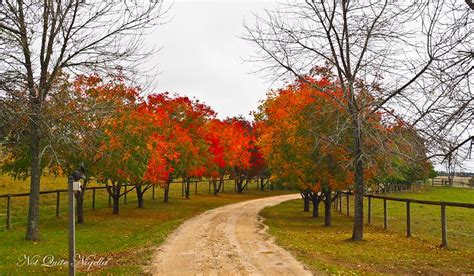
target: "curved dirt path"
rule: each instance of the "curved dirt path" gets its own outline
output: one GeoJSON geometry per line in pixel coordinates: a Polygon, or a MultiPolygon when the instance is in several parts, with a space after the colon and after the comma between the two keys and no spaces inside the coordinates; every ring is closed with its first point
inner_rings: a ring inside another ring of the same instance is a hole
{"type": "Polygon", "coordinates": [[[300,194],[293,194],[253,200],[229,205],[210,210],[198,216],[187,221],[171,234],[164,243],[155,253],[151,266],[147,268],[147,272],[156,275],[313,275],[310,271],[306,270],[291,254],[277,245],[273,241],[265,232],[265,228],[262,223],[262,218],[258,216],[258,212],[266,207],[278,204],[284,201],[299,198],[300,194]]]}

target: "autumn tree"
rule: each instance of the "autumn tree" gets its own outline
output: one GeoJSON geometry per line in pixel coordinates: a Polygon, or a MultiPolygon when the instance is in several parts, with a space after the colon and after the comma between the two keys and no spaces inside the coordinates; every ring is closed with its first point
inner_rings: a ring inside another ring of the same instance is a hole
{"type": "Polygon", "coordinates": [[[184,180],[186,185],[185,193],[187,198],[189,198],[189,187],[191,178],[198,178],[203,176],[206,171],[206,165],[211,157],[209,153],[210,144],[205,137],[206,130],[205,127],[208,121],[214,119],[215,113],[207,105],[203,104],[198,101],[194,101],[186,97],[176,96],[172,97],[167,93],[150,95],[140,111],[150,115],[151,123],[155,126],[147,145],[148,148],[151,152],[151,157],[148,162],[147,169],[145,176],[146,180],[161,184],[164,189],[164,202],[168,202],[170,185],[173,180],[180,178],[184,180]]]}
{"type": "Polygon", "coordinates": [[[209,144],[209,151],[211,155],[208,161],[207,168],[205,176],[209,178],[213,188],[213,193],[216,197],[224,185],[225,176],[229,171],[229,165],[232,160],[230,160],[234,153],[228,151],[230,144],[230,140],[233,135],[231,125],[224,121],[217,119],[213,119],[208,122],[206,126],[206,137],[205,137],[209,144]],[[230,153],[231,155],[227,154],[225,153],[230,153]]]}
{"type": "MultiPolygon", "coordinates": [[[[405,122],[399,120],[394,122],[386,123],[385,128],[387,137],[390,137],[386,146],[387,154],[379,155],[374,162],[377,162],[377,173],[373,180],[372,184],[380,185],[385,189],[391,185],[399,185],[401,184],[409,186],[416,181],[423,181],[431,177],[433,173],[433,165],[427,158],[427,153],[425,141],[415,130],[408,127],[405,122]]],[[[368,183],[369,188],[371,183],[368,183]]]]}
{"type": "Polygon", "coordinates": [[[86,169],[86,177],[80,191],[75,192],[78,223],[84,223],[84,197],[91,178],[99,174],[97,163],[101,161],[103,145],[106,135],[105,129],[114,119],[117,114],[118,107],[124,105],[128,96],[126,90],[131,88],[126,87],[123,76],[119,72],[114,76],[101,77],[97,74],[77,76],[73,81],[66,80],[64,89],[51,98],[52,108],[59,116],[50,124],[55,126],[51,131],[50,137],[55,138],[51,140],[50,145],[55,158],[50,171],[56,175],[66,175],[82,166],[86,169]]]}
{"type": "MultiPolygon", "coordinates": [[[[364,145],[375,145],[373,141],[366,143],[363,137],[370,137],[367,133],[366,122],[374,113],[381,112],[388,114],[393,118],[401,118],[428,141],[431,156],[441,152],[447,133],[461,132],[472,127],[472,80],[468,77],[472,71],[472,47],[468,45],[472,39],[472,14],[467,6],[461,1],[398,2],[394,1],[289,1],[257,17],[254,25],[246,24],[248,34],[246,38],[258,48],[258,54],[253,60],[262,64],[262,72],[274,77],[290,79],[297,78],[302,80],[316,68],[327,64],[337,81],[344,97],[336,102],[350,120],[344,127],[350,131],[352,143],[350,166],[354,166],[355,200],[352,240],[363,240],[363,206],[364,178],[371,161],[364,145]],[[359,97],[367,93],[372,97],[359,97]],[[362,80],[365,85],[356,85],[362,80]]],[[[317,87],[321,91],[330,96],[333,90],[317,87]]],[[[472,137],[472,133],[464,133],[462,137],[472,137]]],[[[376,138],[381,145],[385,138],[376,138]]],[[[461,145],[465,140],[459,139],[461,145]]]]}
{"type": "Polygon", "coordinates": [[[31,240],[39,240],[39,203],[40,181],[42,171],[41,156],[44,149],[43,141],[47,135],[49,127],[44,120],[45,101],[53,92],[54,83],[60,74],[70,72],[74,73],[92,70],[105,72],[118,67],[133,69],[150,52],[145,49],[141,49],[142,35],[145,31],[159,23],[158,19],[162,16],[161,1],[150,1],[131,3],[120,1],[83,1],[79,0],[57,1],[20,1],[4,0],[0,6],[0,78],[0,97],[10,98],[18,92],[25,93],[24,103],[28,117],[23,135],[27,136],[29,154],[31,180],[30,187],[30,198],[26,239],[31,240]]]}
{"type": "Polygon", "coordinates": [[[263,161],[258,157],[261,157],[256,150],[255,143],[255,137],[251,123],[242,118],[228,118],[224,120],[215,119],[210,121],[207,126],[206,139],[209,141],[210,147],[211,158],[208,158],[209,163],[207,166],[206,176],[210,178],[214,189],[214,194],[217,195],[222,187],[225,175],[233,177],[236,184],[237,192],[242,192],[252,177],[256,177],[260,171],[263,161]]]}
{"type": "MultiPolygon", "coordinates": [[[[255,178],[259,185],[260,191],[264,191],[266,186],[267,188],[270,184],[270,177],[271,173],[265,161],[263,154],[256,143],[251,150],[250,163],[250,167],[248,170],[248,178],[255,178]]],[[[258,139],[258,135],[255,138],[255,144],[258,139]]]]}
{"type": "Polygon", "coordinates": [[[141,100],[138,94],[138,88],[124,85],[123,80],[119,80],[120,83],[113,83],[106,84],[96,91],[103,97],[112,97],[116,99],[116,103],[113,110],[114,116],[103,126],[104,136],[99,138],[99,147],[95,154],[98,161],[94,164],[95,176],[99,182],[104,183],[107,191],[113,201],[113,214],[119,214],[119,198],[137,188],[133,184],[141,181],[146,168],[146,158],[144,142],[146,138],[141,133],[145,128],[142,122],[134,118],[135,111],[141,100]]]}
{"type": "Polygon", "coordinates": [[[248,121],[241,117],[235,117],[233,118],[228,118],[227,120],[231,127],[233,133],[229,145],[231,146],[226,149],[226,155],[232,155],[232,162],[229,162],[230,169],[229,174],[234,179],[237,193],[242,193],[247,186],[250,180],[251,159],[255,144],[255,137],[252,124],[248,121]]]}
{"type": "Polygon", "coordinates": [[[319,216],[318,207],[320,202],[324,202],[325,208],[325,226],[331,226],[331,203],[334,198],[333,191],[343,189],[352,184],[353,168],[346,165],[350,157],[350,137],[348,132],[339,132],[338,125],[348,124],[348,117],[341,110],[334,99],[342,99],[342,89],[334,89],[330,96],[314,88],[316,86],[328,87],[332,84],[326,79],[317,80],[307,77],[305,81],[298,81],[294,84],[269,94],[267,99],[260,108],[260,112],[257,116],[261,121],[262,127],[259,144],[272,171],[272,177],[290,186],[294,185],[301,190],[306,212],[309,210],[309,201],[313,200],[313,216],[319,216]]]}

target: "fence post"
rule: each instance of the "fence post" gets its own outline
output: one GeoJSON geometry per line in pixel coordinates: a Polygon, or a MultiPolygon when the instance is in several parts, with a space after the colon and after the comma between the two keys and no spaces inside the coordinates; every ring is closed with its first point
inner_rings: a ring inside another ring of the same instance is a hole
{"type": "Polygon", "coordinates": [[[7,201],[7,205],[6,222],[6,230],[11,230],[11,198],[12,198],[11,194],[8,194],[7,201]]]}
{"type": "Polygon", "coordinates": [[[60,200],[60,191],[57,191],[56,194],[56,217],[59,218],[59,214],[60,200]]]}
{"type": "Polygon", "coordinates": [[[442,247],[446,248],[448,247],[447,234],[447,229],[446,212],[446,206],[443,204],[441,204],[441,214],[442,232],[442,247]]]}
{"type": "Polygon", "coordinates": [[[69,271],[69,275],[76,275],[76,255],[75,224],[75,209],[76,205],[73,187],[74,177],[69,175],[68,180],[68,223],[69,227],[68,236],[68,251],[69,271]]]}
{"type": "Polygon", "coordinates": [[[153,185],[152,188],[152,199],[155,200],[156,199],[155,196],[155,185],[153,185]]]}
{"type": "Polygon", "coordinates": [[[95,210],[95,205],[96,193],[96,189],[95,186],[92,190],[93,193],[92,198],[92,209],[95,210]]]}
{"type": "Polygon", "coordinates": [[[347,215],[348,217],[350,212],[349,203],[349,192],[347,192],[346,195],[346,209],[347,215]]]}
{"type": "Polygon", "coordinates": [[[371,224],[371,196],[368,196],[368,224],[371,224]]]}
{"type": "Polygon", "coordinates": [[[387,200],[385,199],[383,199],[384,213],[384,229],[387,230],[388,228],[388,224],[387,209],[387,200]]]}
{"type": "Polygon", "coordinates": [[[406,228],[407,226],[406,231],[407,237],[411,237],[411,216],[410,207],[410,203],[409,199],[406,203],[406,217],[407,221],[406,228]]]}

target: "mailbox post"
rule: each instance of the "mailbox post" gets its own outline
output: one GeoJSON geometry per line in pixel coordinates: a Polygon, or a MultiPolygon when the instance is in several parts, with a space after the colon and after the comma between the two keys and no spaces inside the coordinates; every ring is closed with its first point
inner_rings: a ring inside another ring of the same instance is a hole
{"type": "Polygon", "coordinates": [[[81,170],[75,171],[72,175],[68,177],[68,201],[69,233],[69,276],[75,276],[75,254],[76,256],[75,247],[75,193],[81,189],[81,184],[80,179],[85,179],[83,166],[81,170]]]}

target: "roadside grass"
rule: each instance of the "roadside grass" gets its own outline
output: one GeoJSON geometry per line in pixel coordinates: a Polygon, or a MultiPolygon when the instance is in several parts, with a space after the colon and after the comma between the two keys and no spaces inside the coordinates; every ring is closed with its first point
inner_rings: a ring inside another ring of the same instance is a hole
{"type": "MultiPolygon", "coordinates": [[[[440,214],[439,206],[412,204],[411,210],[412,224],[412,238],[405,238],[406,216],[405,203],[388,201],[388,230],[383,230],[383,200],[372,199],[372,224],[365,226],[364,242],[353,242],[349,240],[352,233],[352,217],[346,216],[345,199],[341,214],[333,209],[333,226],[324,228],[324,218],[311,218],[311,214],[302,212],[302,200],[294,200],[264,209],[261,213],[269,227],[269,233],[276,238],[276,242],[290,251],[312,271],[325,271],[329,273],[398,274],[474,273],[474,209],[447,207],[448,235],[449,249],[441,249],[440,214]]],[[[449,188],[426,188],[423,192],[398,194],[392,196],[441,201],[474,202],[474,191],[465,189],[449,188]]],[[[349,212],[353,212],[353,204],[351,199],[349,212]]],[[[321,214],[325,211],[322,207],[321,214]]]]}
{"type": "MultiPolygon", "coordinates": [[[[30,185],[30,178],[24,179],[16,179],[16,180],[9,176],[4,174],[4,175],[0,174],[0,194],[7,194],[12,193],[10,194],[21,193],[29,193],[30,185]]],[[[47,190],[66,189],[67,187],[67,177],[61,176],[55,177],[51,175],[45,175],[41,177],[41,191],[47,190]]],[[[100,185],[92,181],[89,187],[97,186],[101,186],[100,185]]]]}
{"type": "MultiPolygon", "coordinates": [[[[468,249],[474,252],[474,209],[454,207],[446,207],[447,229],[449,247],[455,249],[468,249]]],[[[441,244],[441,213],[440,206],[425,205],[411,203],[411,219],[412,223],[411,228],[412,235],[416,238],[422,239],[436,245],[441,244]]],[[[424,187],[423,190],[417,193],[408,193],[392,194],[389,196],[404,198],[411,198],[423,200],[453,202],[470,203],[474,203],[474,190],[465,188],[435,187],[424,187]]],[[[387,201],[388,209],[388,229],[402,235],[406,232],[406,210],[405,203],[401,202],[387,201]]],[[[373,224],[383,229],[383,201],[374,199],[372,208],[373,212],[373,224]]],[[[471,264],[474,263],[474,255],[471,258],[471,264]]]]}
{"type": "MultiPolygon", "coordinates": [[[[26,225],[29,196],[24,196],[20,197],[11,197],[11,224],[15,227],[26,225]]],[[[0,175],[0,195],[5,194],[29,193],[29,179],[21,180],[15,180],[6,175],[0,175]]],[[[57,193],[51,193],[40,195],[40,206],[41,220],[47,221],[56,219],[56,215],[57,193]]],[[[67,179],[64,177],[55,177],[48,175],[44,175],[41,181],[41,191],[48,191],[62,189],[67,189],[67,179]]],[[[109,207],[109,197],[106,189],[97,189],[95,204],[97,209],[109,207]]],[[[195,194],[209,194],[209,185],[205,182],[201,182],[197,185],[193,182],[190,187],[190,192],[191,196],[195,194]]],[[[7,198],[0,198],[0,232],[6,225],[6,218],[7,198]]],[[[62,191],[59,195],[59,214],[62,216],[67,214],[67,193],[62,191]]],[[[130,202],[137,202],[136,191],[133,190],[125,196],[121,196],[121,204],[133,204],[130,202]]],[[[180,183],[172,183],[170,190],[170,197],[181,197],[182,193],[182,187],[180,183]]],[[[92,211],[92,194],[92,190],[85,191],[84,206],[85,211],[92,211]]],[[[224,182],[225,192],[234,192],[234,183],[231,179],[224,182]]],[[[88,184],[88,188],[97,187],[104,188],[105,185],[92,181],[88,184]]],[[[163,197],[163,190],[157,186],[155,195],[158,200],[163,197]]],[[[145,199],[152,198],[152,188],[145,192],[145,199]]],[[[252,182],[248,184],[248,189],[257,189],[256,183],[252,182]]],[[[133,187],[128,186],[127,191],[133,187]]]]}
{"type": "MultiPolygon", "coordinates": [[[[145,193],[145,208],[138,210],[136,196],[133,190],[128,196],[126,205],[121,199],[120,214],[114,215],[108,205],[108,196],[104,190],[97,190],[96,205],[96,210],[92,210],[90,206],[90,192],[86,192],[85,211],[85,224],[76,226],[76,253],[83,256],[94,255],[93,260],[112,258],[110,262],[104,267],[93,266],[90,270],[83,266],[78,268],[80,273],[121,274],[134,274],[141,273],[143,268],[151,259],[155,248],[161,244],[169,234],[184,221],[207,210],[228,204],[258,198],[288,193],[291,191],[269,191],[261,192],[257,190],[254,184],[241,194],[236,194],[230,182],[226,184],[226,191],[217,197],[208,194],[208,184],[199,186],[195,195],[194,184],[191,190],[191,198],[187,200],[181,197],[181,185],[171,185],[170,202],[166,204],[162,202],[162,189],[156,189],[156,200],[152,200],[151,189],[145,193]]],[[[66,193],[60,197],[62,206],[60,219],[55,217],[55,211],[40,206],[41,218],[40,232],[42,240],[36,243],[24,240],[25,228],[24,223],[14,226],[12,231],[0,231],[0,275],[7,273],[22,274],[30,273],[53,274],[63,274],[67,272],[67,264],[48,267],[40,265],[44,256],[51,255],[57,260],[62,259],[67,260],[68,252],[68,218],[66,212],[66,193]],[[24,266],[17,266],[24,261],[24,255],[31,256],[39,255],[40,259],[38,265],[24,266]]],[[[55,201],[55,197],[51,199],[42,196],[42,202],[55,201]]],[[[61,189],[65,187],[54,187],[54,189],[61,189]]],[[[26,220],[25,214],[21,219],[26,220]]],[[[4,210],[1,206],[0,213],[4,210]]],[[[13,198],[17,204],[17,198],[13,198]]]]}
{"type": "MultiPolygon", "coordinates": [[[[8,194],[29,193],[30,179],[14,179],[7,175],[0,175],[0,195],[8,194]]],[[[22,197],[12,197],[11,202],[11,223],[14,227],[24,225],[26,225],[26,221],[28,210],[28,196],[22,197]]],[[[43,194],[40,198],[40,206],[41,220],[47,220],[56,219],[56,193],[51,194],[43,194]]],[[[56,177],[49,175],[43,175],[41,181],[41,191],[46,191],[62,189],[67,189],[67,178],[63,177],[56,177]]],[[[0,198],[0,232],[6,226],[6,216],[7,198],[0,198]]],[[[103,190],[97,190],[96,204],[102,207],[105,206],[104,202],[108,201],[107,191],[103,190]]],[[[60,193],[60,215],[63,215],[67,213],[67,193],[60,193]]],[[[86,194],[85,202],[87,208],[91,209],[91,200],[92,192],[89,190],[86,194]]],[[[92,182],[87,187],[99,187],[102,185],[92,182]]]]}

